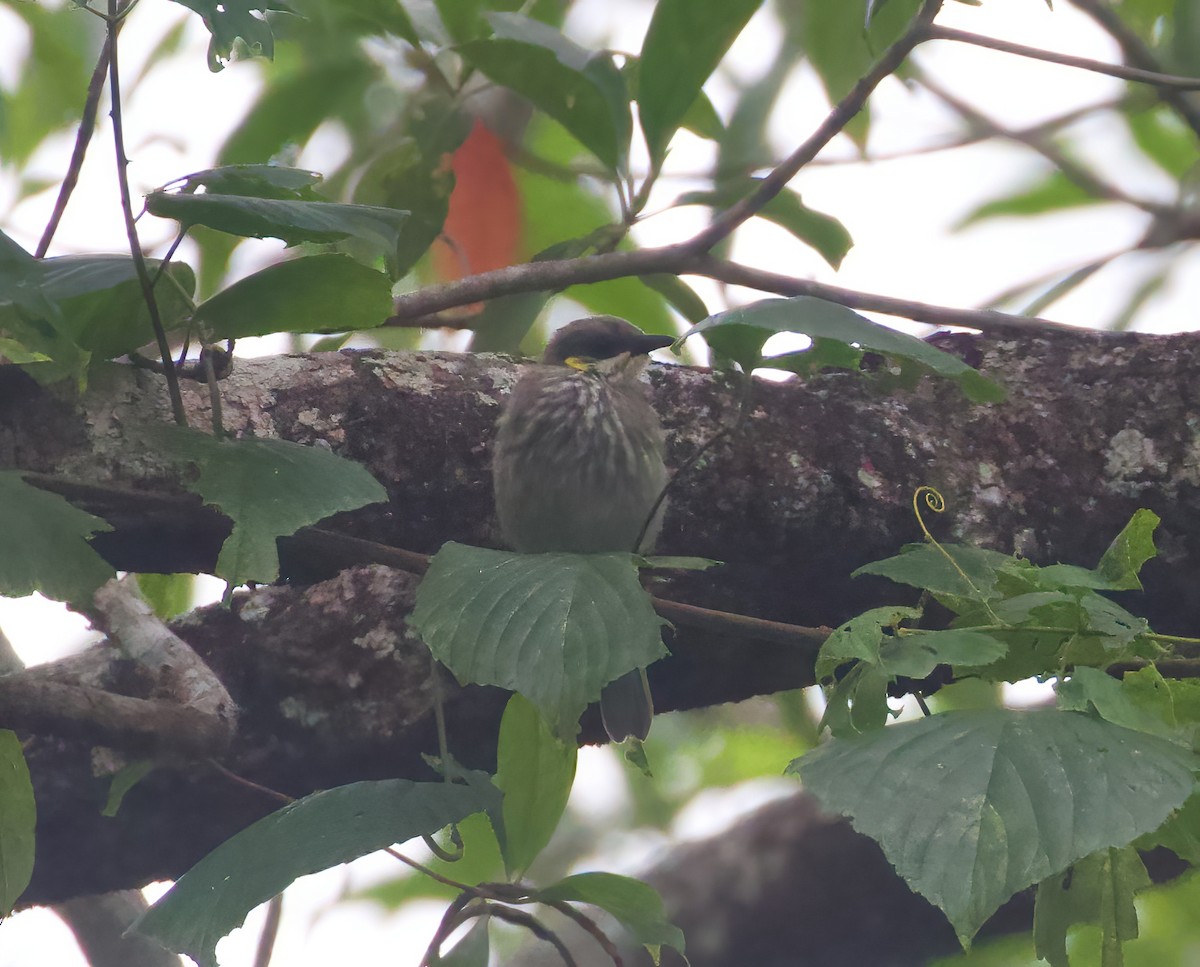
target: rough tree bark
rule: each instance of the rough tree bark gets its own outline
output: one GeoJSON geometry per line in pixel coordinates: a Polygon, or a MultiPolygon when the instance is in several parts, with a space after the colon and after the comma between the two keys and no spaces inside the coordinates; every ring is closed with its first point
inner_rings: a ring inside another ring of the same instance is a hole
{"type": "MultiPolygon", "coordinates": [[[[760,383],[746,421],[705,455],[673,492],[659,550],[717,558],[726,566],[662,583],[656,594],[712,608],[805,625],[833,625],[871,604],[905,601],[906,591],[880,580],[848,578],[854,568],[920,538],[911,507],[914,488],[934,484],[947,497],[948,513],[928,522],[939,539],[972,541],[1042,561],[1093,563],[1135,508],[1146,506],[1161,514],[1160,557],[1144,570],[1147,591],[1124,602],[1165,633],[1200,631],[1200,598],[1188,593],[1200,565],[1200,425],[1195,418],[1200,339],[1082,333],[998,340],[959,334],[937,338],[1009,388],[1002,404],[974,406],[949,382],[927,378],[913,389],[885,396],[870,376],[836,371],[784,384],[760,383]]],[[[243,593],[230,609],[208,608],[180,620],[174,627],[214,669],[242,710],[237,735],[223,765],[232,772],[294,795],[356,779],[421,773],[420,752],[433,750],[431,668],[423,647],[403,623],[418,579],[399,570],[316,554],[305,540],[281,547],[288,583],[243,593]]],[[[449,354],[364,352],[243,361],[222,385],[227,430],[323,445],[365,464],[388,489],[391,501],[331,520],[326,527],[428,554],[448,540],[494,545],[487,446],[500,402],[517,375],[510,360],[449,354]]],[[[276,805],[270,798],[227,777],[208,763],[180,761],[167,749],[93,747],[86,734],[25,733],[40,807],[37,869],[25,903],[45,903],[177,875],[214,845],[276,805]],[[162,766],[131,791],[116,819],[99,816],[112,770],[149,750],[162,766]]],[[[78,401],[37,387],[14,369],[0,370],[0,466],[23,470],[115,525],[94,544],[119,569],[176,571],[210,568],[229,523],[182,492],[179,470],[157,456],[150,427],[168,417],[158,379],[144,372],[113,366],[78,401]]],[[[670,642],[674,656],[650,669],[657,705],[665,710],[711,705],[811,683],[815,646],[742,639],[680,624],[670,642]]],[[[676,466],[735,414],[738,388],[725,376],[698,369],[655,367],[650,377],[676,466]]],[[[486,767],[504,695],[446,684],[451,745],[459,759],[486,767]]],[[[100,648],[23,674],[35,680],[93,684],[144,698],[152,687],[143,673],[100,648]]],[[[851,836],[844,855],[795,869],[797,895],[826,896],[812,887],[835,865],[861,863],[863,841],[851,836]]],[[[872,916],[906,918],[906,888],[871,904],[872,916]]],[[[205,394],[194,389],[187,396],[195,426],[209,420],[205,394]]],[[[597,738],[596,722],[585,719],[585,738],[597,738]]]]}

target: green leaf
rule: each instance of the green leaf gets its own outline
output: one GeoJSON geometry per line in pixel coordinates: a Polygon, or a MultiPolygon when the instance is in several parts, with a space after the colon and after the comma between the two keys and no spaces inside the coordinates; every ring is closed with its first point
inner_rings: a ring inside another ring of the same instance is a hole
{"type": "Polygon", "coordinates": [[[957,358],[917,338],[875,323],[844,306],[809,296],[800,296],[787,299],[767,299],[715,315],[690,329],[680,340],[701,332],[716,352],[737,362],[748,372],[760,366],[773,366],[799,372],[810,372],[832,363],[827,354],[830,343],[840,351],[835,357],[837,365],[846,366],[860,359],[864,351],[874,351],[893,359],[913,364],[921,371],[929,371],[954,379],[970,400],[977,402],[994,402],[1004,399],[1004,389],[957,358]],[[779,332],[801,333],[813,338],[813,347],[805,352],[763,359],[762,348],[768,337],[779,332]]]}
{"type": "Polygon", "coordinates": [[[966,545],[943,544],[939,546],[923,543],[906,545],[897,556],[864,565],[853,572],[852,577],[869,574],[886,577],[895,582],[928,590],[935,594],[977,600],[995,598],[998,594],[996,587],[999,574],[1015,563],[1013,558],[995,551],[966,545]]]}
{"type": "Polygon", "coordinates": [[[431,967],[488,967],[490,955],[490,948],[488,931],[489,917],[481,917],[476,919],[465,935],[454,946],[447,954],[435,953],[430,962],[431,967]]]}
{"type": "Polygon", "coordinates": [[[880,652],[880,665],[888,675],[921,679],[931,674],[938,665],[975,668],[989,665],[1004,657],[1008,650],[1007,643],[992,635],[968,630],[950,629],[909,634],[887,642],[880,652]]]}
{"type": "Polygon", "coordinates": [[[35,845],[36,808],[32,783],[19,738],[11,730],[0,730],[0,916],[7,916],[29,883],[33,872],[35,845]]]}
{"type": "Polygon", "coordinates": [[[598,699],[604,685],[629,671],[649,665],[666,654],[660,631],[663,621],[655,614],[649,598],[639,583],[633,555],[621,553],[589,555],[565,554],[525,555],[448,543],[434,557],[418,590],[416,604],[409,621],[434,653],[463,683],[491,684],[517,691],[535,704],[561,739],[573,740],[580,714],[589,703],[598,699]]]}
{"type": "Polygon", "coordinates": [[[1067,178],[1062,172],[1056,169],[1037,182],[1006,196],[983,203],[962,217],[955,225],[955,229],[962,229],[990,218],[1005,216],[1026,216],[1042,214],[1105,202],[1067,178]]]}
{"type": "Polygon", "coordinates": [[[9,597],[22,597],[35,591],[57,600],[90,605],[92,593],[115,573],[87,542],[92,535],[113,529],[106,522],[74,507],[62,497],[27,484],[19,471],[0,471],[0,594],[9,597]]]}
{"type": "Polygon", "coordinates": [[[111,818],[117,815],[124,798],[129,791],[156,767],[154,760],[142,759],[128,764],[123,767],[112,777],[105,805],[101,812],[103,816],[111,818]]]}
{"type": "Polygon", "coordinates": [[[203,225],[235,235],[258,238],[275,237],[291,245],[307,242],[327,243],[352,238],[368,246],[379,255],[395,258],[399,241],[399,234],[408,212],[374,206],[229,195],[173,193],[156,191],[146,195],[146,208],[151,214],[177,220],[186,228],[196,225],[203,225]]]}
{"type": "Polygon", "coordinates": [[[496,805],[483,786],[394,779],[358,782],[313,794],[288,805],[232,836],[179,878],[173,887],[130,928],[176,952],[189,955],[203,967],[217,967],[215,948],[218,941],[242,923],[251,909],[277,895],[300,876],[320,871],[414,837],[431,834],[474,813],[491,809],[496,805]]]}
{"type": "Polygon", "coordinates": [[[632,878],[604,872],[591,872],[570,876],[538,892],[535,898],[541,902],[580,902],[599,907],[619,921],[639,943],[651,948],[667,945],[683,954],[685,941],[682,932],[666,919],[662,901],[656,890],[648,884],[632,878]]]}
{"type": "Polygon", "coordinates": [[[693,324],[700,322],[710,315],[708,308],[698,294],[689,286],[676,276],[670,275],[650,275],[637,277],[643,284],[659,294],[686,319],[693,324]]]}
{"type": "Polygon", "coordinates": [[[900,606],[890,606],[870,610],[849,620],[835,630],[821,646],[815,666],[815,673],[818,683],[831,680],[837,668],[846,661],[856,660],[875,665],[880,665],[880,649],[885,637],[883,629],[897,627],[903,620],[915,620],[921,616],[921,610],[900,606]]]}
{"type": "Polygon", "coordinates": [[[156,616],[164,620],[168,620],[191,609],[196,580],[195,575],[188,573],[162,574],[151,573],[136,574],[137,587],[141,595],[152,607],[156,616]]]}
{"type": "Polygon", "coordinates": [[[1057,704],[1060,709],[1085,712],[1094,710],[1102,719],[1127,729],[1170,738],[1174,730],[1161,713],[1138,700],[1134,691],[1098,668],[1078,667],[1071,671],[1070,678],[1057,685],[1057,704]]]}
{"type": "Polygon", "coordinates": [[[1138,852],[1130,846],[1122,849],[1103,849],[1074,864],[1069,870],[1051,877],[1039,885],[1036,896],[1034,918],[1034,937],[1037,956],[1046,961],[1053,967],[1069,967],[1066,943],[1068,928],[1077,923],[1096,923],[1101,927],[1101,964],[1105,967],[1119,967],[1123,962],[1121,943],[1138,937],[1138,920],[1134,902],[1134,895],[1152,884],[1138,852]]]}
{"type": "Polygon", "coordinates": [[[512,13],[491,13],[487,18],[495,33],[495,38],[467,42],[457,49],[475,67],[492,80],[519,93],[559,123],[611,170],[621,174],[627,167],[632,124],[625,81],[608,53],[584,49],[544,23],[512,13]]]}
{"type": "Polygon", "coordinates": [[[269,11],[289,10],[287,6],[275,0],[193,0],[174,0],[199,14],[210,33],[208,56],[209,69],[214,72],[222,71],[226,63],[234,56],[236,42],[240,40],[237,50],[244,51],[250,56],[262,56],[269,60],[274,57],[274,36],[264,15],[269,11]]]}
{"type": "Polygon", "coordinates": [[[1180,180],[1197,165],[1197,159],[1194,133],[1167,104],[1156,104],[1149,108],[1139,110],[1129,109],[1124,115],[1134,141],[1143,153],[1174,179],[1180,180]]]}
{"type": "Polygon", "coordinates": [[[788,766],[827,810],[849,816],[856,829],[877,840],[891,863],[910,886],[944,911],[964,945],[1007,898],[1101,849],[1124,846],[1157,827],[1194,791],[1198,757],[1166,740],[1121,728],[1091,716],[1054,710],[1019,711],[996,709],[944,713],[852,738],[835,739],[788,766]]]}
{"type": "MultiPolygon", "coordinates": [[[[81,348],[110,359],[154,341],[155,335],[132,258],[127,255],[73,255],[46,259],[38,263],[40,293],[55,305],[56,312],[43,318],[59,332],[81,348]]],[[[191,296],[195,288],[195,277],[190,267],[183,263],[171,263],[165,276],[159,279],[154,289],[160,317],[167,332],[179,328],[193,310],[191,296]]],[[[16,322],[12,310],[0,307],[0,328],[11,329],[16,322]]],[[[147,259],[146,266],[153,280],[162,262],[147,259]]]]}
{"type": "MultiPolygon", "coordinates": [[[[838,219],[806,207],[797,193],[785,187],[764,205],[756,214],[781,227],[819,253],[836,270],[854,243],[850,234],[838,219]]],[[[754,176],[722,181],[715,190],[686,192],[677,199],[675,205],[704,205],[719,209],[729,208],[756,189],[763,179],[754,176]]]]}
{"type": "Polygon", "coordinates": [[[205,325],[213,338],[239,338],[279,332],[306,333],[372,329],[384,322],[392,311],[391,282],[386,276],[344,255],[326,253],[277,263],[236,282],[197,307],[194,318],[205,325]]]}
{"type": "MultiPolygon", "coordinates": [[[[805,52],[819,76],[831,103],[839,102],[871,68],[886,48],[901,36],[919,9],[920,0],[891,0],[885,6],[872,12],[869,27],[865,27],[864,5],[860,3],[828,2],[805,3],[802,8],[801,28],[805,52]]],[[[868,114],[864,110],[845,130],[860,147],[865,146],[868,114]]]]}
{"type": "Polygon", "coordinates": [[[659,165],[666,154],[668,144],[697,100],[704,83],[716,68],[742,29],[761,4],[761,0],[658,0],[641,49],[638,83],[639,118],[653,165],[659,165]]]}
{"type": "Polygon", "coordinates": [[[498,746],[496,784],[503,792],[504,855],[509,877],[522,874],[549,841],[564,811],[575,776],[577,748],[574,742],[565,742],[555,735],[533,705],[517,693],[509,701],[501,722],[498,746]]]}
{"type": "Polygon", "coordinates": [[[1136,511],[1131,519],[1106,550],[1099,563],[1097,570],[1108,579],[1112,590],[1142,590],[1142,585],[1138,577],[1141,568],[1146,561],[1156,556],[1157,552],[1153,539],[1154,532],[1161,520],[1153,511],[1143,508],[1136,511]]]}
{"type": "Polygon", "coordinates": [[[888,703],[887,688],[890,681],[878,664],[862,661],[856,664],[831,687],[826,687],[826,707],[818,727],[818,732],[828,728],[835,737],[840,737],[867,733],[884,727],[893,712],[888,703]]]}
{"type": "Polygon", "coordinates": [[[212,194],[299,200],[320,200],[312,189],[323,180],[323,174],[314,171],[273,164],[229,164],[192,173],[170,182],[160,190],[175,189],[191,195],[201,189],[212,194]]]}
{"type": "Polygon", "coordinates": [[[263,439],[219,440],[197,431],[162,426],[154,435],[168,455],[195,463],[200,471],[196,479],[185,484],[232,519],[235,524],[220,553],[215,573],[234,586],[251,580],[269,584],[278,577],[277,539],[339,512],[386,500],[386,490],[360,465],[322,449],[279,440],[263,439]]]}

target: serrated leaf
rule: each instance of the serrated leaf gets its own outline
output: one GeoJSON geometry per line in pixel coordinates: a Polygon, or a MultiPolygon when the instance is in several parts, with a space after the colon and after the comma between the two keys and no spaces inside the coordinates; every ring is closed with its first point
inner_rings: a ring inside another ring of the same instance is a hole
{"type": "Polygon", "coordinates": [[[519,693],[508,701],[501,723],[498,743],[496,783],[503,793],[504,857],[509,876],[522,874],[550,839],[565,809],[575,776],[577,747],[574,742],[565,742],[553,733],[536,708],[519,693]]]}
{"type": "Polygon", "coordinates": [[[998,552],[966,545],[945,544],[936,547],[925,543],[905,545],[898,555],[862,566],[852,573],[854,577],[870,574],[886,577],[896,582],[959,598],[989,599],[997,596],[996,587],[1000,572],[1014,563],[1014,559],[998,552]]]}
{"type": "Polygon", "coordinates": [[[379,325],[391,314],[391,281],[384,275],[344,255],[326,254],[305,257],[273,264],[236,282],[197,307],[193,319],[205,325],[213,338],[239,338],[278,332],[317,333],[370,329],[379,325]]]}
{"type": "Polygon", "coordinates": [[[334,514],[387,499],[386,491],[362,466],[326,450],[280,440],[261,439],[219,440],[200,432],[164,426],[154,435],[169,455],[195,463],[200,473],[185,485],[234,520],[234,528],[220,550],[215,573],[234,586],[250,581],[270,583],[278,577],[277,539],[334,514]]]}
{"type": "Polygon", "coordinates": [[[1058,874],[1041,883],[1037,891],[1034,916],[1034,939],[1037,956],[1046,961],[1053,967],[1069,967],[1066,944],[1068,928],[1077,923],[1097,923],[1101,929],[1101,967],[1119,967],[1123,962],[1121,945],[1124,941],[1136,939],[1138,935],[1138,920],[1134,900],[1134,895],[1152,884],[1138,851],[1131,847],[1101,850],[1073,865],[1069,871],[1058,874]]]}
{"type": "Polygon", "coordinates": [[[828,729],[834,737],[841,737],[862,734],[883,728],[893,712],[888,703],[887,688],[890,680],[877,664],[863,661],[852,666],[847,673],[826,690],[826,706],[818,727],[818,732],[828,729]]]}
{"type": "Polygon", "coordinates": [[[641,49],[638,83],[639,118],[653,165],[660,164],[666,153],[668,144],[697,100],[704,83],[716,68],[738,35],[761,4],[761,0],[658,0],[641,49]]]}
{"type": "Polygon", "coordinates": [[[402,226],[408,216],[408,212],[375,206],[230,195],[173,193],[156,191],[146,195],[146,208],[151,214],[177,220],[185,227],[201,225],[239,236],[260,238],[275,237],[291,245],[307,242],[327,243],[353,238],[385,257],[395,258],[402,226]]]}
{"type": "MultiPolygon", "coordinates": [[[[807,207],[796,192],[785,187],[757,211],[757,215],[779,226],[814,249],[834,268],[838,268],[853,244],[850,234],[838,219],[807,207]]],[[[763,179],[754,176],[721,182],[716,190],[686,192],[674,201],[676,205],[704,205],[719,209],[728,208],[755,190],[763,179]]]]}
{"type": "Polygon", "coordinates": [[[486,16],[496,35],[492,38],[467,42],[456,48],[471,64],[495,82],[516,91],[562,125],[612,171],[620,173],[626,170],[632,122],[624,79],[607,52],[586,50],[543,22],[511,13],[491,13],[486,16]]]}
{"type": "Polygon", "coordinates": [[[433,558],[418,591],[416,605],[409,620],[436,656],[463,683],[491,684],[517,691],[535,704],[561,738],[573,740],[580,714],[589,703],[597,700],[604,685],[629,671],[649,665],[666,654],[659,631],[664,621],[656,616],[649,598],[639,584],[633,555],[620,553],[589,555],[565,554],[525,555],[448,543],[433,558]]]}
{"type": "Polygon", "coordinates": [[[1136,511],[1129,522],[1117,536],[1106,550],[1096,569],[1109,581],[1112,590],[1142,590],[1142,585],[1138,577],[1141,567],[1158,553],[1152,536],[1161,519],[1152,511],[1143,508],[1136,511]]]}
{"type": "Polygon", "coordinates": [[[897,605],[872,609],[847,621],[837,628],[821,646],[815,666],[815,675],[818,682],[825,682],[831,679],[837,668],[846,661],[856,660],[875,665],[880,665],[880,649],[885,637],[883,629],[897,627],[903,620],[915,620],[921,616],[921,610],[897,605]]]}
{"type": "Polygon", "coordinates": [[[994,635],[962,629],[950,629],[909,634],[888,641],[881,650],[879,658],[882,669],[889,675],[921,679],[931,674],[939,664],[961,667],[985,667],[1007,655],[1008,645],[994,635]]]}
{"type": "Polygon", "coordinates": [[[1098,668],[1078,667],[1071,671],[1070,678],[1059,683],[1056,689],[1058,708],[1065,710],[1086,712],[1093,710],[1102,718],[1116,725],[1133,730],[1170,738],[1174,730],[1162,714],[1137,700],[1133,690],[1098,668]]]}
{"type": "Polygon", "coordinates": [[[634,937],[638,942],[648,947],[669,946],[684,953],[684,938],[682,932],[666,919],[662,901],[656,890],[644,881],[601,871],[570,876],[538,892],[536,898],[542,902],[580,902],[599,907],[617,919],[634,937]]]}
{"type": "Polygon", "coordinates": [[[218,941],[242,923],[250,910],[278,894],[298,877],[344,863],[398,842],[433,833],[472,814],[496,807],[485,786],[393,780],[358,782],[309,795],[264,818],[226,840],[176,881],[175,885],[130,928],[176,952],[188,954],[203,967],[217,967],[215,948],[218,941]]]}
{"type": "Polygon", "coordinates": [[[1197,756],[1169,742],[1071,711],[996,709],[945,713],[846,739],[835,739],[789,765],[827,810],[849,816],[855,828],[877,840],[891,863],[910,886],[944,911],[964,945],[1005,900],[1020,890],[1057,873],[1097,850],[1123,846],[1159,826],[1194,790],[1197,756]]]}
{"type": "Polygon", "coordinates": [[[0,471],[0,594],[9,597],[22,597],[36,591],[55,600],[89,604],[94,591],[116,572],[95,552],[87,541],[92,535],[113,529],[108,523],[74,507],[62,497],[26,484],[19,471],[0,471]]]}
{"type": "Polygon", "coordinates": [[[35,844],[36,806],[30,776],[19,738],[11,730],[0,730],[0,917],[7,916],[29,883],[33,872],[35,844]]]}
{"type": "Polygon", "coordinates": [[[787,299],[767,299],[715,315],[690,329],[681,339],[701,332],[716,352],[739,363],[747,372],[760,366],[773,366],[804,373],[831,364],[846,366],[860,358],[864,351],[873,351],[955,380],[969,399],[978,402],[999,401],[1005,397],[1004,389],[959,359],[913,336],[877,324],[844,306],[807,295],[787,299]],[[814,347],[806,352],[764,359],[761,349],[768,338],[777,332],[792,332],[811,336],[814,347]],[[823,343],[840,347],[836,360],[822,359],[823,343]]]}

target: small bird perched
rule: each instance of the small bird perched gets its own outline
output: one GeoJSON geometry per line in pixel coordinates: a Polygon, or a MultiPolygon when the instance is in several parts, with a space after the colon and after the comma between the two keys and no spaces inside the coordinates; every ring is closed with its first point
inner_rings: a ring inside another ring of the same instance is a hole
{"type": "MultiPolygon", "coordinates": [[[[566,552],[587,553],[651,551],[661,526],[663,504],[646,523],[667,481],[663,428],[638,379],[647,364],[649,351],[671,345],[672,337],[646,334],[624,320],[611,316],[594,316],[572,322],[557,331],[546,348],[541,364],[528,368],[518,382],[498,424],[493,463],[495,501],[502,531],[515,550],[524,553],[566,552]]],[[[646,737],[654,714],[644,669],[637,669],[606,685],[600,700],[605,729],[614,741],[646,737]]]]}

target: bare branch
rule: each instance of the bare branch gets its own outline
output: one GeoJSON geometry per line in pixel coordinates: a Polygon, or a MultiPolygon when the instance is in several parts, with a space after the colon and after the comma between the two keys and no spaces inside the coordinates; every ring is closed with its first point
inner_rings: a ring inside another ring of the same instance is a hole
{"type": "Polygon", "coordinates": [[[930,23],[925,32],[925,39],[955,41],[1041,61],[1107,75],[1125,80],[1148,84],[1162,88],[1172,88],[1182,92],[1200,90],[1200,78],[1189,77],[1167,74],[1154,70],[1111,64],[1089,58],[1059,53],[930,23]]]}

